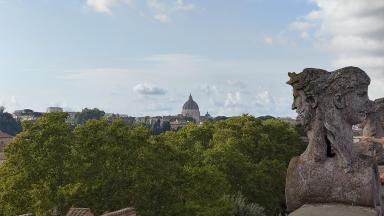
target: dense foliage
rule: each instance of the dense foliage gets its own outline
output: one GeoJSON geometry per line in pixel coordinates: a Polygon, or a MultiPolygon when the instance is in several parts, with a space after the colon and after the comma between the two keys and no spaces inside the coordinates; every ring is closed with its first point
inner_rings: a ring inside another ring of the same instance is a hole
{"type": "Polygon", "coordinates": [[[265,216],[264,210],[265,209],[256,203],[248,203],[242,194],[239,193],[233,196],[229,196],[228,199],[230,199],[235,205],[234,216],[265,216]]]}
{"type": "Polygon", "coordinates": [[[105,114],[105,112],[96,108],[91,109],[87,108],[84,108],[81,112],[77,113],[76,112],[75,119],[75,124],[83,124],[89,120],[93,120],[92,119],[96,120],[100,120],[105,114]]]}
{"type": "Polygon", "coordinates": [[[49,113],[34,123],[26,124],[24,130],[6,150],[8,159],[0,168],[0,215],[15,215],[33,211],[38,215],[50,215],[50,211],[56,207],[63,213],[71,206],[91,208],[98,215],[106,211],[111,211],[133,205],[137,210],[138,214],[143,216],[162,215],[210,216],[221,215],[276,215],[282,210],[284,201],[284,185],[286,168],[291,157],[300,153],[303,149],[303,145],[296,130],[288,124],[274,119],[263,121],[250,116],[244,116],[201,125],[192,124],[176,132],[170,132],[154,135],[146,128],[129,126],[118,120],[111,123],[105,120],[91,120],[73,129],[65,123],[66,113],[49,113]]]}
{"type": "Polygon", "coordinates": [[[12,114],[8,113],[9,112],[4,112],[4,107],[0,107],[0,131],[2,131],[13,136],[14,136],[22,130],[21,124],[13,118],[12,114]]]}

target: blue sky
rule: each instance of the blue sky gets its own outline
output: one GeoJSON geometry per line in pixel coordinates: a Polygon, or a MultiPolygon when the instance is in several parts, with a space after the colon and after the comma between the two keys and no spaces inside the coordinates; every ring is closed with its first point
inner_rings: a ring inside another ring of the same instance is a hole
{"type": "Polygon", "coordinates": [[[288,71],[300,71],[308,66],[331,70],[350,65],[361,66],[373,79],[370,89],[371,99],[383,97],[384,79],[384,4],[382,0],[359,1],[355,0],[208,0],[33,0],[0,0],[0,103],[10,112],[16,109],[30,108],[42,112],[49,106],[61,106],[70,111],[78,111],[85,107],[97,107],[107,112],[122,113],[134,116],[177,114],[181,112],[181,107],[191,92],[202,113],[209,112],[213,115],[239,115],[246,112],[255,115],[295,116],[290,107],[292,99],[290,87],[285,84],[288,71]]]}

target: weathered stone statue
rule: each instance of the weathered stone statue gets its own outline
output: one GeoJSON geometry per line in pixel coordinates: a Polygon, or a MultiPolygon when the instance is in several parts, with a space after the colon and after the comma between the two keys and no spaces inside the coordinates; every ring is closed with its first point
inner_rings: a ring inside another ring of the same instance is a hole
{"type": "MultiPolygon", "coordinates": [[[[363,129],[363,137],[372,137],[379,138],[384,137],[384,98],[379,98],[381,99],[376,99],[374,102],[374,106],[370,113],[368,113],[366,120],[362,123],[363,129]]],[[[376,152],[382,152],[383,150],[382,145],[375,143],[371,143],[376,145],[372,146],[374,147],[376,152]]]]}
{"type": "MultiPolygon", "coordinates": [[[[371,112],[368,113],[367,117],[363,123],[362,122],[363,130],[363,137],[370,137],[379,138],[384,137],[384,98],[380,98],[375,100],[371,112]]],[[[363,146],[368,149],[369,154],[377,156],[376,157],[377,163],[381,163],[380,164],[384,163],[384,156],[383,152],[384,150],[382,145],[377,143],[369,143],[369,145],[363,146]]]]}
{"type": "Polygon", "coordinates": [[[321,106],[326,88],[326,82],[330,74],[329,72],[319,69],[309,68],[298,74],[294,73],[289,73],[290,80],[287,83],[293,87],[293,91],[294,101],[291,108],[298,113],[296,120],[298,125],[302,126],[306,132],[310,140],[306,150],[301,156],[302,159],[307,160],[322,161],[326,159],[327,153],[327,146],[325,143],[324,137],[317,137],[317,135],[324,132],[323,121],[323,110],[321,106]]]}
{"type": "Polygon", "coordinates": [[[327,139],[335,149],[335,152],[346,170],[351,169],[356,158],[353,152],[353,138],[352,125],[360,123],[366,120],[367,115],[372,109],[373,104],[368,97],[368,86],[370,83],[370,79],[365,72],[358,68],[354,67],[348,67],[333,72],[329,78],[327,84],[327,88],[324,99],[325,113],[324,125],[326,129],[326,135],[327,139]]]}
{"type": "Polygon", "coordinates": [[[347,67],[332,72],[316,69],[306,69],[300,73],[289,73],[290,80],[287,82],[293,87],[294,101],[292,108],[296,110],[298,114],[297,122],[304,126],[308,137],[309,143],[305,152],[298,157],[292,159],[287,170],[286,191],[286,198],[288,211],[296,210],[305,204],[336,203],[370,207],[374,209],[381,209],[381,202],[377,186],[379,181],[372,158],[361,152],[360,144],[353,144],[352,125],[362,123],[372,109],[373,104],[368,98],[367,91],[370,80],[364,71],[355,67],[347,67]]]}

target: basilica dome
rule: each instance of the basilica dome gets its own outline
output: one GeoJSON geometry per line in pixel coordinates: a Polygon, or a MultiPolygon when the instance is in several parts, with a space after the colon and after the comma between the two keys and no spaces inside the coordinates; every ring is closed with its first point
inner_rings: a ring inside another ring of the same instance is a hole
{"type": "Polygon", "coordinates": [[[188,101],[185,102],[182,108],[182,115],[187,117],[191,117],[197,122],[199,122],[200,118],[199,106],[198,105],[193,99],[191,93],[188,100],[188,101]]]}
{"type": "Polygon", "coordinates": [[[194,101],[191,95],[190,94],[189,99],[187,102],[185,102],[182,108],[184,110],[199,110],[198,104],[194,101]]]}

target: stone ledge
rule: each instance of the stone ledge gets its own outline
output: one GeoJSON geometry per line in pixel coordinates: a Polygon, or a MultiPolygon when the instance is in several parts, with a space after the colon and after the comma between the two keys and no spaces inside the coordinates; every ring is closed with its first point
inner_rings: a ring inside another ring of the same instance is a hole
{"type": "Polygon", "coordinates": [[[339,204],[306,204],[290,214],[288,215],[291,216],[378,216],[379,214],[375,209],[367,207],[355,206],[351,206],[339,204]]]}

